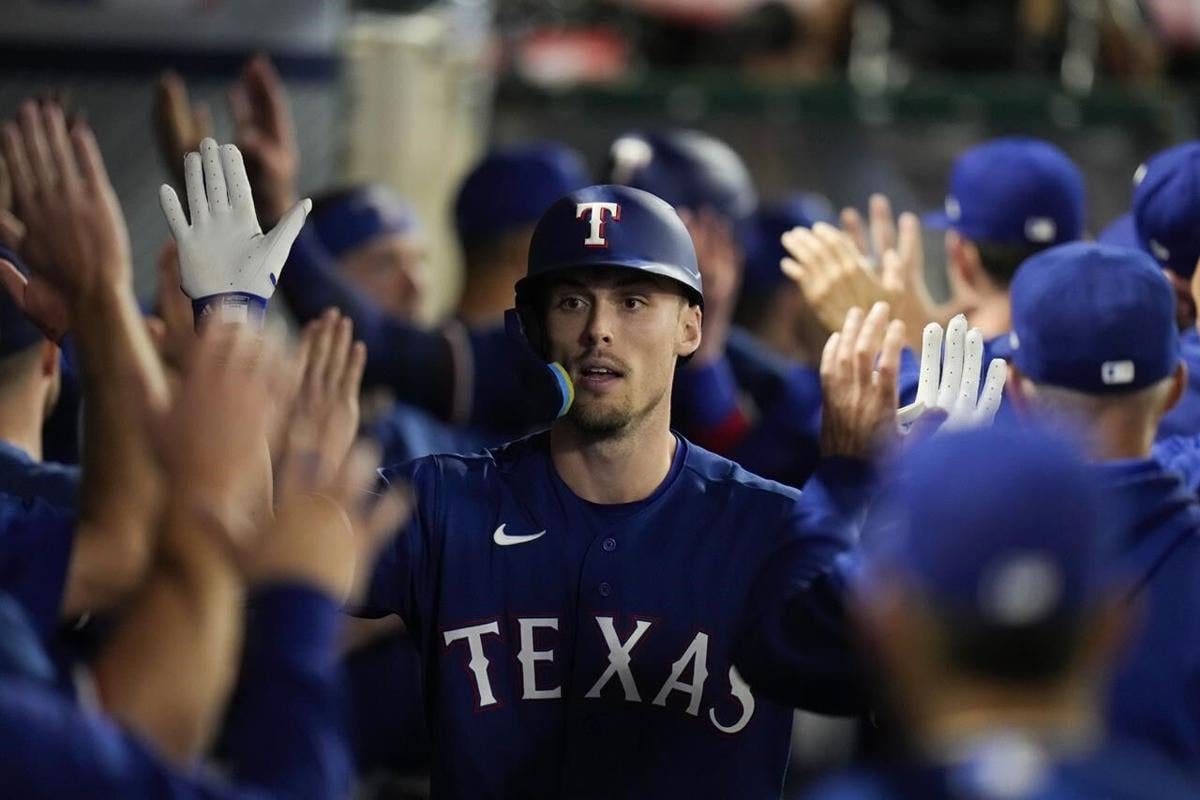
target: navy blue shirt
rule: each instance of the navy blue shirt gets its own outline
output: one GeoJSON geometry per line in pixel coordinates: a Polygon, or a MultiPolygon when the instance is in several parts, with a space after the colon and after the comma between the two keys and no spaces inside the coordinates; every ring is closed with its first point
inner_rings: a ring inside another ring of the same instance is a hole
{"type": "Polygon", "coordinates": [[[1180,358],[1186,363],[1188,371],[1187,385],[1179,403],[1161,420],[1156,437],[1158,441],[1178,436],[1200,436],[1200,333],[1194,328],[1189,328],[1180,334],[1180,358]]]}
{"type": "Polygon", "coordinates": [[[1125,531],[1122,560],[1123,576],[1132,583],[1133,596],[1143,605],[1143,612],[1113,679],[1108,712],[1111,730],[1117,737],[1146,744],[1193,768],[1200,764],[1200,578],[1200,505],[1179,479],[1151,459],[1097,465],[1108,489],[1128,510],[1129,518],[1122,521],[1120,530],[1125,531]]]}
{"type": "Polygon", "coordinates": [[[1168,762],[1135,745],[1107,745],[1096,750],[1056,761],[1049,755],[1025,746],[1010,734],[1002,733],[995,743],[987,743],[946,763],[913,763],[874,769],[861,768],[831,779],[804,795],[807,800],[1146,800],[1180,800],[1200,796],[1200,787],[1168,762]]]}
{"type": "Polygon", "coordinates": [[[44,643],[49,641],[58,627],[76,528],[76,517],[37,499],[29,500],[0,494],[0,592],[5,592],[21,606],[44,643]]]}
{"type": "Polygon", "coordinates": [[[227,725],[225,754],[231,781],[185,772],[165,763],[154,749],[118,727],[112,720],[88,713],[34,682],[6,677],[0,678],[0,786],[5,797],[53,800],[261,800],[326,800],[348,794],[351,772],[341,722],[334,651],[339,611],[331,599],[304,586],[282,584],[263,589],[252,599],[243,668],[227,725]]]}
{"type": "Polygon", "coordinates": [[[581,500],[560,480],[550,460],[548,432],[475,456],[435,456],[384,471],[387,479],[409,483],[418,500],[411,525],[384,551],[363,614],[397,613],[405,620],[424,658],[424,687],[432,724],[435,792],[442,797],[779,797],[788,754],[793,702],[830,712],[860,711],[861,695],[829,565],[849,545],[838,499],[855,493],[796,491],[755,476],[679,437],[671,472],[652,496],[638,503],[602,506],[581,500]],[[745,662],[773,696],[751,689],[739,669],[745,662]]]}
{"type": "Polygon", "coordinates": [[[39,499],[56,508],[75,511],[79,503],[81,476],[79,467],[46,462],[38,462],[32,459],[27,452],[8,442],[0,441],[0,493],[26,501],[39,499]]]}

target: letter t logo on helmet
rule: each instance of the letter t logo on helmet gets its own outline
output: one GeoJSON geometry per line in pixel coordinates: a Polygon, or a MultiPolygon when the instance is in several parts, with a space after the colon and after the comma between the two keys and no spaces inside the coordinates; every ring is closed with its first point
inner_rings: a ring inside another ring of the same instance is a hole
{"type": "Polygon", "coordinates": [[[576,204],[576,219],[587,219],[590,223],[590,233],[583,243],[588,247],[608,248],[608,243],[605,237],[606,213],[615,221],[620,220],[621,214],[620,205],[614,202],[586,202],[576,204]]]}

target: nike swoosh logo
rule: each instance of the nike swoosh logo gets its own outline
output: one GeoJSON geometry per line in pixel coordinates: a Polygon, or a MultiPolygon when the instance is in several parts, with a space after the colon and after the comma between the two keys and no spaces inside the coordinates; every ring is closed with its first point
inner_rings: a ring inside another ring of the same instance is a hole
{"type": "Polygon", "coordinates": [[[538,533],[526,535],[509,535],[505,533],[506,524],[501,524],[494,533],[493,540],[497,545],[506,546],[521,544],[533,541],[543,536],[547,532],[544,530],[538,533]]]}

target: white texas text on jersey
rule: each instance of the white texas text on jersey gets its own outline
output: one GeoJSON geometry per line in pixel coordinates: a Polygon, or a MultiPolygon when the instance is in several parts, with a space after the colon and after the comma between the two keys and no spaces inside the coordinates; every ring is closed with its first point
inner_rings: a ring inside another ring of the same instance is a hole
{"type": "MultiPolygon", "coordinates": [[[[617,680],[627,702],[645,702],[633,675],[633,653],[639,641],[653,625],[651,621],[638,619],[632,633],[622,642],[613,616],[595,616],[595,620],[608,649],[608,664],[584,696],[595,700],[612,680],[617,680]]],[[[707,674],[709,634],[702,631],[697,633],[672,666],[671,673],[650,701],[652,705],[665,707],[669,696],[677,691],[688,697],[685,713],[698,718],[707,674]],[[683,677],[691,669],[690,681],[683,677]]],[[[498,618],[477,624],[443,631],[443,642],[447,649],[456,643],[465,642],[466,666],[474,680],[474,688],[478,709],[499,705],[489,671],[490,662],[484,651],[484,638],[490,636],[500,637],[500,624],[498,618]]],[[[516,660],[521,668],[521,700],[559,700],[562,696],[561,686],[538,686],[536,668],[538,662],[554,662],[555,650],[537,650],[533,639],[538,629],[558,630],[559,622],[556,617],[517,617],[520,645],[516,660]]],[[[736,667],[731,666],[728,674],[730,693],[741,705],[740,717],[726,725],[719,720],[715,708],[706,709],[708,720],[719,732],[735,735],[746,727],[754,713],[755,701],[749,687],[738,673],[736,667]]]]}

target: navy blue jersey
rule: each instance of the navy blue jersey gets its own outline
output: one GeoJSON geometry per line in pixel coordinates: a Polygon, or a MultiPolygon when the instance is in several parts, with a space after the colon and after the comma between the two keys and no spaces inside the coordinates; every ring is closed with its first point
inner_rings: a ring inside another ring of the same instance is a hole
{"type": "Polygon", "coordinates": [[[1108,714],[1112,731],[1119,737],[1149,745],[1187,765],[1200,765],[1200,579],[1200,504],[1176,477],[1151,460],[1097,465],[1113,495],[1124,500],[1131,516],[1120,525],[1126,536],[1122,550],[1123,571],[1143,612],[1113,679],[1108,714]]]}
{"type": "Polygon", "coordinates": [[[78,508],[81,480],[80,467],[46,462],[36,462],[23,450],[7,442],[0,441],[0,493],[26,501],[40,499],[56,508],[73,511],[78,508]]]}
{"type": "Polygon", "coordinates": [[[861,694],[829,565],[849,544],[839,513],[855,492],[804,493],[756,477],[679,437],[673,465],[662,485],[644,502],[602,506],[581,500],[557,477],[549,453],[548,432],[475,456],[435,456],[384,471],[387,479],[409,482],[418,500],[414,519],[382,555],[363,614],[397,613],[406,621],[423,655],[425,697],[432,724],[435,790],[441,797],[779,797],[788,753],[792,701],[829,712],[858,712],[861,694]],[[741,665],[752,683],[787,701],[779,702],[748,686],[741,665]]]}
{"type": "Polygon", "coordinates": [[[1159,441],[1178,436],[1200,436],[1200,333],[1194,328],[1190,328],[1180,334],[1180,358],[1186,363],[1188,370],[1188,379],[1185,391],[1178,404],[1160,422],[1157,437],[1159,441]]]}
{"type": "Polygon", "coordinates": [[[76,517],[37,499],[29,500],[0,494],[0,592],[5,592],[21,606],[44,643],[50,640],[59,622],[76,527],[76,517]]]}
{"type": "Polygon", "coordinates": [[[172,767],[151,747],[119,728],[113,721],[85,712],[33,681],[0,677],[0,790],[4,797],[55,800],[254,800],[322,800],[346,796],[350,781],[350,764],[340,723],[336,668],[332,656],[338,624],[338,608],[328,597],[302,586],[280,584],[259,592],[253,600],[239,689],[227,723],[225,756],[229,782],[172,767]]]}
{"type": "Polygon", "coordinates": [[[1168,471],[1175,473],[1193,493],[1200,493],[1200,434],[1163,438],[1153,444],[1152,457],[1168,471]]]}
{"type": "Polygon", "coordinates": [[[875,769],[859,769],[826,781],[803,796],[808,800],[1149,800],[1180,800],[1200,796],[1200,787],[1175,766],[1143,748],[1132,745],[1108,745],[1095,751],[1054,762],[1045,754],[1004,741],[988,752],[973,754],[950,763],[907,764],[875,769]]]}

